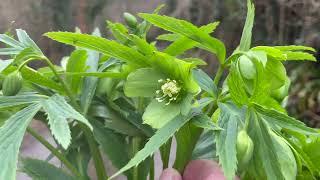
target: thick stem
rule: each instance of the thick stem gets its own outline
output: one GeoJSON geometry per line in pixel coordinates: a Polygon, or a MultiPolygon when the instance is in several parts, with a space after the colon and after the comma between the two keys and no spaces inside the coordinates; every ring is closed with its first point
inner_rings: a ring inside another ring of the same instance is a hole
{"type": "MultiPolygon", "coordinates": [[[[132,137],[131,142],[131,149],[132,147],[131,154],[133,158],[134,156],[140,149],[139,150],[141,143],[141,138],[139,137],[132,137]]],[[[135,166],[134,168],[133,166],[132,173],[132,180],[139,180],[139,166],[135,166]]]]}
{"type": "Polygon", "coordinates": [[[68,161],[66,157],[62,154],[53,146],[45,139],[34,131],[32,128],[28,127],[27,130],[28,133],[30,134],[42,144],[49,150],[50,150],[52,154],[56,156],[73,174],[79,177],[81,177],[81,175],[75,167],[68,161]]]}

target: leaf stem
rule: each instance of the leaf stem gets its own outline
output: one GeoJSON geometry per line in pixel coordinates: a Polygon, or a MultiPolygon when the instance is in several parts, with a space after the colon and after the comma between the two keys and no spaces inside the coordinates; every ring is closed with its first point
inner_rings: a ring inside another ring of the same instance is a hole
{"type": "MultiPolygon", "coordinates": [[[[139,150],[139,149],[141,142],[141,138],[139,137],[132,137],[131,142],[132,154],[131,152],[132,156],[133,158],[135,155],[139,150]]],[[[132,173],[132,179],[135,180],[139,180],[139,166],[135,166],[134,168],[133,166],[132,173]]]]}
{"type": "Polygon", "coordinates": [[[220,64],[217,71],[216,75],[214,79],[214,83],[217,87],[222,76],[223,72],[225,68],[226,67],[222,64],[220,64]]]}
{"type": "Polygon", "coordinates": [[[151,160],[150,165],[151,165],[149,175],[149,180],[154,180],[155,176],[154,178],[155,174],[155,169],[154,165],[155,167],[154,156],[151,156],[151,160]]]}
{"type": "Polygon", "coordinates": [[[56,156],[71,172],[78,177],[81,177],[81,175],[75,167],[68,161],[66,157],[62,154],[53,146],[45,139],[31,128],[29,126],[26,131],[30,134],[42,144],[49,150],[53,153],[52,154],[56,156]]]}

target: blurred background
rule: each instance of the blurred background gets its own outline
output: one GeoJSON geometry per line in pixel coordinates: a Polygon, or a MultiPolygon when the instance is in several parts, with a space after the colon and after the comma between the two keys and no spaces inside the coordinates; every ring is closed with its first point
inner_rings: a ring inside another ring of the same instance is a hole
{"type": "MultiPolygon", "coordinates": [[[[75,27],[79,27],[83,33],[91,33],[95,27],[99,27],[104,37],[110,37],[106,27],[106,20],[122,22],[122,14],[127,11],[135,15],[137,12],[152,12],[159,4],[166,4],[166,7],[160,13],[179,18],[185,19],[199,26],[215,21],[220,21],[220,25],[213,35],[221,40],[226,44],[229,55],[233,51],[239,42],[246,15],[246,0],[22,0],[1,0],[0,7],[0,33],[10,31],[14,34],[14,29],[20,28],[26,30],[48,56],[57,63],[73,49],[54,42],[42,36],[43,33],[50,31],[74,31],[75,27]]],[[[316,57],[320,60],[320,0],[254,0],[256,8],[253,43],[255,45],[281,45],[296,44],[312,46],[317,50],[316,57]]],[[[287,64],[288,69],[288,73],[292,81],[291,92],[287,105],[290,114],[302,120],[310,126],[316,127],[320,127],[320,66],[318,62],[291,62],[287,64]]],[[[216,68],[216,61],[215,57],[203,51],[197,50],[190,52],[194,56],[200,57],[209,63],[205,70],[213,76],[216,68]]],[[[26,153],[29,151],[35,156],[40,155],[30,143],[26,143],[23,147],[26,153]]],[[[151,41],[162,31],[153,27],[147,38],[151,41]]],[[[34,64],[35,68],[42,64],[34,64]]],[[[161,43],[160,46],[166,45],[161,43]]]]}

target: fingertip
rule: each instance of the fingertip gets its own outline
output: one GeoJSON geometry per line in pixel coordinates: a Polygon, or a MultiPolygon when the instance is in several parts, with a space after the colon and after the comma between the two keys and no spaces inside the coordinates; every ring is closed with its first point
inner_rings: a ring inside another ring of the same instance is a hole
{"type": "Polygon", "coordinates": [[[172,168],[168,168],[164,170],[161,175],[159,180],[182,180],[182,178],[179,172],[176,170],[172,168]]]}
{"type": "Polygon", "coordinates": [[[219,166],[216,162],[208,160],[194,160],[190,162],[185,169],[183,176],[183,179],[186,180],[224,180],[225,178],[223,173],[219,166]]]}

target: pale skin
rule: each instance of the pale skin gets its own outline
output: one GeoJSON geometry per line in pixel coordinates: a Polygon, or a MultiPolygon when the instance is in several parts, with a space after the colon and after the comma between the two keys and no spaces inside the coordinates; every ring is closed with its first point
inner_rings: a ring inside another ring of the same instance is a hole
{"type": "MultiPolygon", "coordinates": [[[[165,169],[162,173],[160,177],[160,180],[224,180],[226,179],[221,169],[217,163],[213,161],[207,160],[192,160],[186,167],[184,171],[183,175],[182,175],[176,170],[172,168],[165,169]]],[[[239,178],[235,178],[237,179],[239,180],[239,178]]]]}

